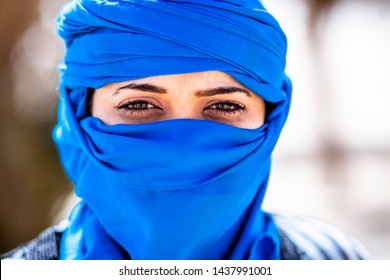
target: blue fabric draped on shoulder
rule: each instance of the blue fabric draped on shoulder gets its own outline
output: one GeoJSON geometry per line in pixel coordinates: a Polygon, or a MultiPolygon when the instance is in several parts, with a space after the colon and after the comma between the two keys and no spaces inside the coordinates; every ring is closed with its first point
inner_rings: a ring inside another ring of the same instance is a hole
{"type": "Polygon", "coordinates": [[[60,255],[62,259],[279,259],[279,238],[272,217],[261,209],[268,182],[271,155],[288,114],[291,96],[291,83],[284,73],[287,44],[284,33],[275,19],[258,0],[124,0],[120,1],[74,0],[65,5],[58,16],[57,29],[66,46],[66,54],[60,66],[60,98],[58,122],[53,134],[63,166],[81,200],[70,216],[71,226],[64,234],[60,255]],[[89,115],[86,104],[88,88],[99,88],[107,84],[152,76],[210,71],[217,70],[230,75],[264,99],[272,109],[264,125],[258,129],[248,130],[210,121],[188,120],[173,120],[149,124],[109,126],[89,115]]]}

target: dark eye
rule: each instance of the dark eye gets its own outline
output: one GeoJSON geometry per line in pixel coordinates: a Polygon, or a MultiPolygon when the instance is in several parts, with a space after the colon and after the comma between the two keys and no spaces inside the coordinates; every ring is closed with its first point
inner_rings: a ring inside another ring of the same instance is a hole
{"type": "Polygon", "coordinates": [[[232,114],[237,113],[241,111],[243,111],[247,108],[245,106],[236,102],[230,101],[221,101],[223,102],[218,102],[211,105],[204,109],[205,110],[211,110],[217,113],[222,114],[232,114]]]}
{"type": "Polygon", "coordinates": [[[124,101],[115,107],[118,111],[126,120],[138,122],[145,121],[149,122],[158,120],[164,112],[162,108],[156,105],[155,106],[155,102],[142,99],[136,100],[128,100],[124,101]]]}
{"type": "Polygon", "coordinates": [[[152,109],[160,109],[160,110],[162,109],[149,102],[144,100],[136,100],[134,101],[127,101],[122,104],[120,104],[117,108],[121,110],[132,111],[136,112],[149,110],[152,109]]]}

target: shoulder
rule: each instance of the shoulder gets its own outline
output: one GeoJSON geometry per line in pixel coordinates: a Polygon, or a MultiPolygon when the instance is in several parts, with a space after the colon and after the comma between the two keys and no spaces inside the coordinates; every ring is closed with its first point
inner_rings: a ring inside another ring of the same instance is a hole
{"type": "Polygon", "coordinates": [[[65,224],[61,224],[56,226],[51,227],[42,232],[38,237],[24,244],[5,254],[0,256],[1,259],[18,260],[59,260],[59,246],[62,236],[62,234],[67,225],[65,224]]]}
{"type": "Polygon", "coordinates": [[[274,220],[279,230],[281,241],[281,259],[321,260],[349,260],[370,259],[369,255],[363,246],[355,239],[343,233],[334,227],[323,222],[311,218],[282,215],[274,215],[274,220]]]}
{"type": "MultiPolygon", "coordinates": [[[[282,215],[277,214],[273,215],[281,240],[281,258],[285,260],[311,260],[342,259],[347,260],[370,259],[369,255],[363,246],[355,239],[344,234],[335,228],[327,224],[311,218],[282,215]]],[[[35,239],[1,256],[0,259],[27,260],[55,260],[59,259],[59,246],[63,232],[68,224],[62,224],[47,229],[43,232],[35,239]]]]}

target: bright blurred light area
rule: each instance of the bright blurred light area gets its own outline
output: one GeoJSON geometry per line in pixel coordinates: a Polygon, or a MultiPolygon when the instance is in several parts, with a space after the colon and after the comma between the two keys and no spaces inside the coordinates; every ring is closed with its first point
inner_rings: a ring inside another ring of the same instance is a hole
{"type": "Polygon", "coordinates": [[[39,10],[39,18],[28,29],[24,34],[13,51],[12,57],[13,63],[13,87],[14,91],[13,100],[13,105],[18,113],[26,120],[30,120],[30,122],[37,125],[48,122],[56,115],[58,96],[55,94],[57,85],[57,75],[56,66],[63,56],[64,48],[62,43],[55,34],[54,25],[54,19],[63,1],[42,1],[39,10]]]}
{"type": "Polygon", "coordinates": [[[389,85],[390,61],[390,8],[388,4],[380,5],[374,1],[342,1],[331,10],[327,18],[320,19],[316,38],[309,38],[308,9],[303,0],[263,0],[265,5],[271,13],[275,15],[288,36],[289,46],[287,72],[292,79],[294,88],[292,108],[287,124],[276,149],[268,196],[265,202],[265,208],[271,211],[306,215],[322,219],[355,236],[362,241],[375,259],[390,259],[390,89],[389,85]]]}

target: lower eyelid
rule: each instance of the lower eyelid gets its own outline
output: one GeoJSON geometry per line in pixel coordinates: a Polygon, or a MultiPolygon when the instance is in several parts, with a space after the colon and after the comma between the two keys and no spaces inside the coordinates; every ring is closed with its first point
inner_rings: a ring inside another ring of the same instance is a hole
{"type": "Polygon", "coordinates": [[[142,121],[147,122],[152,122],[160,120],[160,118],[164,115],[162,110],[160,110],[156,108],[146,109],[140,109],[136,110],[122,108],[118,110],[118,114],[122,116],[122,118],[136,122],[142,121]]]}
{"type": "Polygon", "coordinates": [[[214,109],[210,109],[208,110],[204,110],[204,115],[213,119],[217,120],[221,118],[221,119],[228,118],[235,118],[241,116],[243,112],[244,114],[243,110],[222,110],[214,109]]]}
{"type": "Polygon", "coordinates": [[[240,110],[233,110],[235,111],[231,110],[230,111],[226,110],[218,110],[214,109],[214,112],[213,112],[208,115],[214,114],[212,115],[227,116],[234,116],[238,115],[242,113],[240,110]]]}

